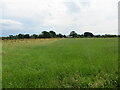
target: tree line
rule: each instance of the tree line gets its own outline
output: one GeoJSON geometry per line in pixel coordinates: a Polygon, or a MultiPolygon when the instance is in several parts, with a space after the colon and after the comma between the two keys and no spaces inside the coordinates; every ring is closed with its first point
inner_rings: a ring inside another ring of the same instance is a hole
{"type": "Polygon", "coordinates": [[[60,33],[58,34],[55,33],[57,32],[51,31],[47,32],[49,31],[42,31],[41,34],[37,35],[38,34],[29,35],[31,34],[22,34],[14,35],[10,35],[6,37],[2,37],[2,39],[26,39],[33,38],[31,39],[42,38],[86,38],[84,37],[91,38],[92,37],[97,38],[101,38],[114,37],[120,37],[120,35],[112,35],[108,34],[102,35],[94,35],[90,32],[84,32],[86,33],[79,35],[81,34],[77,34],[75,31],[71,31],[69,35],[64,35],[60,33]]]}

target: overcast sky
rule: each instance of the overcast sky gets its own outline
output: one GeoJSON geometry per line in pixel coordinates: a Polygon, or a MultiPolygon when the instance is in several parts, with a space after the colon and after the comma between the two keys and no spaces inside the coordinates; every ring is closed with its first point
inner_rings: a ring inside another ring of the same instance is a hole
{"type": "Polygon", "coordinates": [[[14,35],[20,33],[36,34],[40,34],[40,32],[45,30],[48,31],[52,30],[56,32],[57,33],[68,34],[73,30],[80,34],[82,34],[87,31],[90,32],[92,32],[94,34],[106,34],[104,33],[111,34],[118,34],[118,1],[120,0],[0,0],[0,10],[2,14],[0,14],[0,26],[3,32],[3,36],[6,36],[12,34],[14,35]]]}

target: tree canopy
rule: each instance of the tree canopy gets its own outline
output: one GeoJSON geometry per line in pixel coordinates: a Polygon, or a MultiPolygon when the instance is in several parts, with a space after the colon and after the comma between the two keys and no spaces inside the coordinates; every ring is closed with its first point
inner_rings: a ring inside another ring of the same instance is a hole
{"type": "Polygon", "coordinates": [[[69,36],[72,36],[73,38],[77,37],[77,33],[75,31],[71,31],[69,36]]]}
{"type": "Polygon", "coordinates": [[[54,31],[48,31],[50,32],[46,31],[42,31],[41,34],[37,35],[38,34],[29,35],[31,34],[22,34],[14,35],[10,35],[6,37],[2,37],[2,39],[24,39],[35,38],[33,39],[40,38],[84,38],[85,37],[90,38],[94,38],[92,37],[97,38],[101,38],[114,37],[120,37],[120,35],[112,35],[108,34],[102,35],[94,35],[90,32],[86,32],[83,34],[78,34],[74,31],[71,31],[69,35],[64,35],[60,33],[56,34],[56,32],[54,31]]]}

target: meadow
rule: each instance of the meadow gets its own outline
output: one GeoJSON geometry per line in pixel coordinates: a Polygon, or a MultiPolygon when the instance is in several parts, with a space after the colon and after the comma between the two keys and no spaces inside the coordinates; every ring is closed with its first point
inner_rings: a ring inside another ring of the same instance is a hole
{"type": "Polygon", "coordinates": [[[31,39],[9,40],[3,40],[2,61],[2,66],[3,64],[2,71],[2,79],[3,85],[2,83],[3,88],[113,88],[118,87],[118,39],[116,38],[68,38],[64,39],[31,39]]]}

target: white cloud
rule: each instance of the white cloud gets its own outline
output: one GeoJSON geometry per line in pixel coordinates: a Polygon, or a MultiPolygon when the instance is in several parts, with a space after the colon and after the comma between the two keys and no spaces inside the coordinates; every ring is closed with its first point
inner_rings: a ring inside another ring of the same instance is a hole
{"type": "Polygon", "coordinates": [[[14,33],[13,31],[17,32],[18,31],[23,29],[23,24],[21,22],[18,21],[10,20],[10,19],[0,19],[0,31],[3,31],[3,33],[8,33],[8,32],[11,32],[12,35],[12,32],[14,33]],[[11,32],[12,31],[12,32],[11,32]]]}
{"type": "Polygon", "coordinates": [[[9,25],[7,24],[11,25],[14,24],[14,25],[18,25],[22,26],[22,23],[20,22],[8,19],[0,19],[0,23],[3,24],[9,25]]]}

